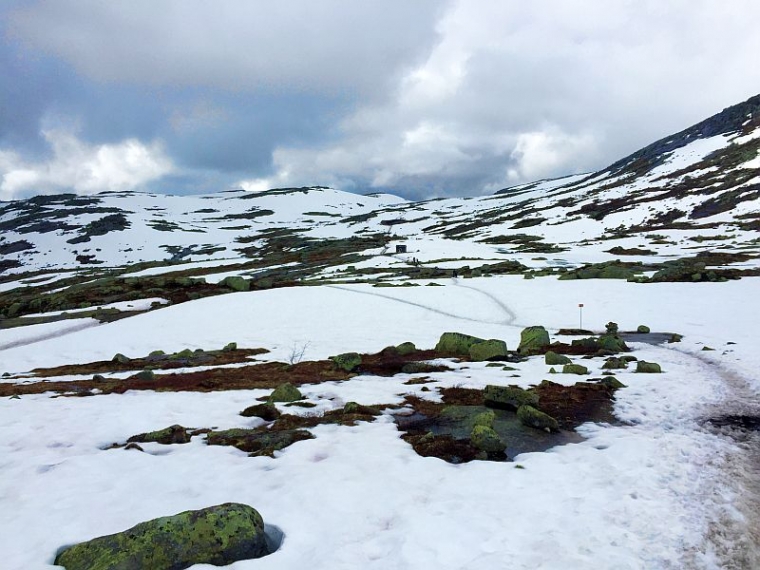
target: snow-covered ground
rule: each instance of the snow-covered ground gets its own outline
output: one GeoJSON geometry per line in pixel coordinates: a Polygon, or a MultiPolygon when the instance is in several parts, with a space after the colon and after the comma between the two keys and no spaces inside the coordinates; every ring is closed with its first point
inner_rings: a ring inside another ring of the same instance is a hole
{"type": "MultiPolygon", "coordinates": [[[[604,280],[558,281],[551,277],[528,280],[512,276],[438,281],[443,287],[375,288],[365,285],[292,288],[211,297],[72,332],[58,322],[8,347],[15,330],[3,332],[0,360],[5,371],[21,373],[36,367],[109,359],[117,352],[140,357],[153,350],[213,349],[235,340],[240,346],[270,348],[267,358],[286,360],[294,348],[305,347],[306,360],[348,351],[373,352],[405,340],[431,348],[443,331],[455,331],[504,340],[514,349],[524,326],[542,324],[551,330],[578,325],[578,303],[584,303],[583,326],[599,329],[612,319],[626,331],[640,325],[685,335],[682,343],[658,346],[635,344],[635,356],[662,364],[664,375],[618,374],[627,387],[617,392],[616,412],[624,425],[583,425],[584,442],[516,457],[514,463],[474,462],[460,466],[418,456],[401,438],[389,414],[355,427],[320,426],[312,430],[317,439],[297,443],[271,458],[251,458],[230,447],[208,447],[196,436],[189,445],[145,445],[146,453],[101,449],[135,434],[178,423],[190,427],[254,427],[260,420],[237,415],[267,390],[204,393],[138,393],[80,398],[55,398],[50,394],[0,400],[0,542],[4,569],[50,568],[59,547],[124,529],[147,519],[228,501],[248,503],[286,534],[281,549],[266,558],[230,565],[239,569],[366,568],[666,569],[687,568],[740,568],[749,520],[738,469],[745,453],[732,440],[701,428],[701,420],[760,393],[754,326],[759,319],[757,279],[711,284],[637,284],[604,280]]],[[[358,377],[346,382],[305,385],[304,393],[322,412],[352,400],[367,404],[401,402],[405,392],[437,397],[395,378],[358,377]]],[[[475,362],[435,376],[437,384],[481,387],[489,383],[535,385],[545,378],[573,383],[577,377],[551,376],[540,357],[517,365],[519,377],[475,362]]],[[[596,374],[602,361],[586,361],[596,374]]]]}

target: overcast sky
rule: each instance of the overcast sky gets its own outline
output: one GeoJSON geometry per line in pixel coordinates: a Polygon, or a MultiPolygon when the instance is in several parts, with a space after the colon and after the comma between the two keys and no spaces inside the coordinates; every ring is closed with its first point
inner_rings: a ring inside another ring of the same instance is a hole
{"type": "Polygon", "coordinates": [[[483,194],[521,182],[602,168],[635,150],[760,92],[760,3],[755,0],[436,0],[0,0],[0,200],[63,191],[82,193],[130,189],[178,194],[323,184],[355,192],[389,191],[411,198],[483,194]]]}

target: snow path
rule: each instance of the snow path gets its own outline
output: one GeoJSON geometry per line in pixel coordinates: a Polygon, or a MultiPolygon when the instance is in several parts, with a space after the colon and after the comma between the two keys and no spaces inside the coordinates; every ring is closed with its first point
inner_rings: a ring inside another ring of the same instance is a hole
{"type": "MultiPolygon", "coordinates": [[[[20,339],[2,344],[0,344],[0,351],[26,346],[55,338],[61,337],[103,324],[95,319],[87,318],[85,319],[73,319],[77,321],[85,320],[87,322],[69,322],[72,320],[57,321],[40,325],[33,325],[21,328],[20,339]],[[41,330],[34,327],[44,327],[45,332],[37,332],[41,330]],[[48,325],[56,325],[52,331],[48,325]],[[34,333],[25,337],[23,333],[28,333],[34,333]]],[[[5,329],[15,331],[16,329],[5,329]]]]}
{"type": "Polygon", "coordinates": [[[362,291],[352,288],[342,286],[332,285],[328,287],[354,293],[387,299],[396,302],[424,309],[433,313],[444,316],[466,321],[484,324],[510,325],[514,322],[516,315],[511,309],[494,296],[488,293],[474,287],[466,286],[460,284],[454,279],[454,285],[463,288],[472,290],[486,297],[500,308],[506,316],[506,319],[492,320],[473,318],[455,314],[424,304],[403,299],[389,295],[367,291],[362,291]]]}

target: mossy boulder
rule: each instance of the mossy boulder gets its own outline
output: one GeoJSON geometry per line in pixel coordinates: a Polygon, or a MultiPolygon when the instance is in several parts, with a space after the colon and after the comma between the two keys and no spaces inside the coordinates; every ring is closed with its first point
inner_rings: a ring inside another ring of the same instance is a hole
{"type": "Polygon", "coordinates": [[[515,386],[505,386],[487,385],[484,390],[484,398],[486,406],[498,408],[517,409],[521,406],[526,404],[537,406],[539,402],[539,398],[537,394],[531,391],[515,386]]]}
{"type": "Polygon", "coordinates": [[[605,363],[601,368],[607,370],[616,369],[623,369],[627,368],[628,360],[623,358],[611,357],[612,358],[607,358],[605,363]]]}
{"type": "Polygon", "coordinates": [[[343,410],[344,414],[353,414],[370,415],[374,416],[379,415],[383,412],[377,408],[361,405],[356,402],[352,401],[345,403],[343,410]]]}
{"type": "Polygon", "coordinates": [[[250,406],[243,410],[239,415],[246,417],[258,417],[266,421],[274,421],[281,415],[274,404],[270,402],[250,406]]]}
{"type": "Polygon", "coordinates": [[[523,425],[547,431],[559,431],[559,426],[558,421],[545,413],[540,411],[532,406],[528,405],[522,405],[517,411],[517,417],[523,425]]]}
{"type": "Polygon", "coordinates": [[[473,344],[469,349],[469,356],[474,361],[484,361],[508,356],[507,346],[504,341],[496,339],[492,339],[482,342],[473,344]]]}
{"type": "Polygon", "coordinates": [[[472,430],[470,435],[470,439],[473,446],[482,451],[489,453],[503,452],[505,448],[505,445],[502,441],[497,433],[490,427],[483,425],[475,425],[472,430]]]}
{"type": "Polygon", "coordinates": [[[480,413],[475,416],[473,421],[475,426],[480,426],[492,427],[496,417],[494,412],[490,410],[485,411],[480,413]]]}
{"type": "Polygon", "coordinates": [[[291,402],[299,400],[304,397],[296,387],[289,383],[285,383],[278,386],[272,393],[267,400],[269,403],[276,402],[291,402]]]}
{"type": "Polygon", "coordinates": [[[644,325],[639,325],[637,328],[637,333],[643,334],[647,334],[650,333],[650,329],[648,326],[644,325]]]}
{"type": "Polygon", "coordinates": [[[133,436],[128,439],[128,443],[141,443],[152,442],[162,444],[184,444],[190,442],[191,437],[186,428],[180,425],[175,424],[164,429],[140,434],[133,436]]]}
{"type": "Polygon", "coordinates": [[[613,390],[624,388],[627,386],[621,382],[614,376],[607,376],[602,378],[600,382],[603,385],[613,390]]]}
{"type": "Polygon", "coordinates": [[[361,365],[362,361],[361,356],[355,352],[348,353],[345,353],[330,357],[330,360],[334,362],[337,367],[347,372],[353,371],[361,365]]]}
{"type": "Polygon", "coordinates": [[[608,334],[601,335],[598,340],[599,348],[606,351],[613,352],[622,352],[630,350],[623,340],[615,333],[606,333],[608,334]]]}
{"type": "Polygon", "coordinates": [[[228,276],[221,281],[219,284],[235,291],[248,291],[250,288],[250,282],[242,277],[238,276],[228,276]]]}
{"type": "Polygon", "coordinates": [[[273,457],[275,452],[283,449],[297,442],[315,438],[312,434],[305,430],[297,429],[273,431],[260,428],[250,429],[233,429],[208,432],[206,441],[208,445],[232,446],[254,457],[263,456],[273,457]]]}
{"type": "Polygon", "coordinates": [[[140,380],[147,381],[151,381],[155,380],[155,375],[152,369],[144,369],[136,374],[135,377],[140,380]]]}
{"type": "Polygon", "coordinates": [[[117,353],[111,360],[112,362],[119,363],[126,363],[130,362],[130,358],[121,353],[117,353]]]}
{"type": "Polygon", "coordinates": [[[595,351],[599,350],[600,346],[599,341],[596,337],[587,337],[579,339],[575,339],[571,341],[571,346],[574,347],[582,348],[589,351],[595,351]]]}
{"type": "Polygon", "coordinates": [[[227,352],[236,351],[238,347],[236,342],[230,342],[222,348],[222,352],[227,352]]]}
{"type": "Polygon", "coordinates": [[[562,373],[565,374],[573,374],[582,375],[589,374],[588,368],[578,364],[567,364],[563,366],[562,373]]]}
{"type": "Polygon", "coordinates": [[[178,352],[175,352],[168,357],[173,360],[178,360],[189,359],[195,356],[195,354],[192,350],[188,348],[178,352]]]}
{"type": "Polygon", "coordinates": [[[649,362],[638,360],[635,372],[638,373],[662,373],[661,366],[657,363],[649,362]]]}
{"type": "Polygon", "coordinates": [[[226,503],[195,511],[186,511],[173,516],[159,518],[144,522],[122,532],[101,537],[66,548],[56,558],[54,563],[69,570],[145,570],[182,570],[197,564],[228,565],[237,561],[258,558],[269,554],[264,533],[264,523],[259,513],[250,506],[236,503],[226,503]]]}
{"type": "Polygon", "coordinates": [[[407,374],[424,374],[443,371],[449,369],[440,365],[431,364],[426,362],[408,362],[401,367],[401,372],[407,374]]]}
{"type": "Polygon", "coordinates": [[[555,365],[560,365],[569,364],[572,362],[570,358],[564,355],[558,354],[552,351],[547,351],[545,354],[545,363],[550,366],[555,365]]]}
{"type": "Polygon", "coordinates": [[[546,329],[542,326],[533,326],[524,329],[521,333],[521,340],[518,348],[518,352],[523,355],[532,355],[542,353],[550,343],[549,335],[546,329]]]}
{"type": "Polygon", "coordinates": [[[435,348],[435,351],[446,355],[469,356],[469,349],[475,344],[485,342],[485,340],[480,338],[460,333],[452,332],[444,332],[441,336],[435,348]]]}
{"type": "Polygon", "coordinates": [[[405,342],[400,344],[395,347],[398,354],[402,356],[406,356],[415,352],[417,349],[414,343],[410,342],[405,342]]]}

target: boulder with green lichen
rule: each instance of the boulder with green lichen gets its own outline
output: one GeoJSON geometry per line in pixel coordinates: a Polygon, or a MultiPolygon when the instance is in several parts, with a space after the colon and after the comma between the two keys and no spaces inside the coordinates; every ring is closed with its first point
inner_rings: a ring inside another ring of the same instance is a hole
{"type": "Polygon", "coordinates": [[[503,452],[505,448],[505,445],[502,441],[499,436],[491,427],[484,425],[475,425],[472,430],[470,435],[470,439],[473,446],[482,451],[489,453],[494,453],[503,452]]]}
{"type": "Polygon", "coordinates": [[[638,373],[662,373],[661,366],[657,363],[649,362],[638,360],[635,372],[638,373]]]}
{"type": "Polygon", "coordinates": [[[129,443],[143,443],[152,442],[162,444],[184,444],[190,442],[191,437],[186,428],[180,425],[175,424],[164,429],[140,434],[131,437],[126,441],[129,443]]]}
{"type": "Polygon", "coordinates": [[[558,354],[552,351],[547,351],[545,354],[545,364],[550,365],[560,365],[569,364],[572,362],[570,358],[564,355],[558,354]]]}
{"type": "Polygon", "coordinates": [[[549,335],[546,329],[542,326],[532,326],[524,329],[521,333],[521,340],[518,348],[518,352],[523,355],[530,355],[539,354],[545,350],[550,343],[549,335]]]}
{"type": "Polygon", "coordinates": [[[578,364],[567,364],[563,366],[562,373],[565,374],[573,374],[582,375],[589,374],[588,368],[578,364]]]}
{"type": "Polygon", "coordinates": [[[250,288],[250,282],[242,277],[238,276],[228,276],[222,280],[219,284],[235,291],[248,291],[250,288]]]}
{"type": "Polygon", "coordinates": [[[258,417],[266,421],[274,421],[281,415],[274,404],[269,402],[268,402],[247,407],[239,415],[246,417],[258,417]]]}
{"type": "Polygon", "coordinates": [[[482,343],[486,340],[477,337],[455,332],[444,332],[441,336],[435,348],[436,352],[448,355],[469,356],[469,351],[472,346],[477,343],[482,343]]]}
{"type": "Polygon", "coordinates": [[[474,361],[485,361],[497,358],[502,358],[508,355],[506,342],[496,339],[491,339],[483,342],[473,344],[469,349],[469,356],[474,361]]]}
{"type": "Polygon", "coordinates": [[[617,369],[623,369],[627,368],[628,360],[623,358],[611,357],[612,358],[607,358],[602,368],[606,370],[617,369]]]}
{"type": "Polygon", "coordinates": [[[648,326],[644,325],[639,325],[637,328],[637,333],[643,334],[647,334],[650,333],[650,329],[648,326]]]}
{"type": "Polygon", "coordinates": [[[559,431],[559,426],[558,421],[545,413],[540,411],[534,407],[529,405],[524,405],[517,409],[517,417],[523,425],[547,431],[559,431]]]}
{"type": "Polygon", "coordinates": [[[486,406],[500,408],[517,409],[521,406],[527,404],[537,406],[539,402],[539,397],[535,392],[521,388],[517,386],[507,386],[487,385],[484,390],[484,398],[486,406]]]}
{"type": "Polygon", "coordinates": [[[122,363],[126,363],[130,362],[131,359],[123,354],[119,353],[118,353],[112,358],[111,362],[122,363]]]}
{"type": "Polygon", "coordinates": [[[291,402],[299,400],[303,398],[303,396],[297,388],[290,383],[284,383],[276,387],[267,400],[269,403],[276,402],[291,402]]]}
{"type": "Polygon", "coordinates": [[[414,353],[417,349],[414,343],[410,342],[405,342],[400,344],[395,347],[399,355],[404,356],[414,353]]]}
{"type": "Polygon", "coordinates": [[[230,342],[222,348],[222,352],[227,352],[236,351],[238,347],[236,342],[230,342]]]}
{"type": "Polygon", "coordinates": [[[181,570],[197,564],[228,565],[237,561],[258,558],[269,554],[264,533],[264,523],[259,513],[250,506],[236,503],[227,503],[195,511],[189,511],[144,522],[122,532],[101,537],[69,547],[60,552],[53,563],[69,570],[97,570],[101,569],[138,570],[181,570]]]}
{"type": "Polygon", "coordinates": [[[627,387],[623,383],[618,380],[615,376],[607,376],[601,379],[600,383],[609,388],[615,390],[627,387]]]}
{"type": "Polygon", "coordinates": [[[139,380],[147,381],[151,381],[155,380],[155,375],[152,369],[144,369],[136,374],[135,377],[139,380]]]}
{"type": "Polygon", "coordinates": [[[473,420],[474,426],[483,425],[481,426],[492,427],[496,417],[494,412],[490,410],[487,410],[476,415],[473,420]]]}
{"type": "Polygon", "coordinates": [[[361,355],[355,352],[351,352],[349,353],[343,353],[335,356],[331,356],[329,359],[334,362],[337,367],[347,372],[351,372],[360,366],[362,362],[361,355]]]}

